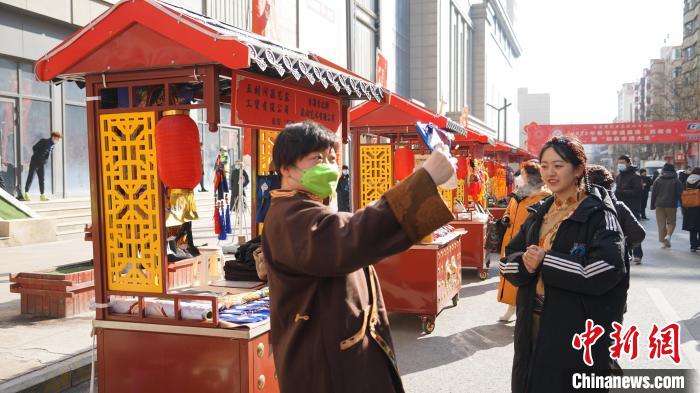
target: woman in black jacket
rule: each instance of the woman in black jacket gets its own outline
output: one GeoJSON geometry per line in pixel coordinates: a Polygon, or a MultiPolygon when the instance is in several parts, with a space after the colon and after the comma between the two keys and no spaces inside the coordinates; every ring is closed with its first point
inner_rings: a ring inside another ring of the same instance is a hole
{"type": "Polygon", "coordinates": [[[581,142],[565,137],[554,137],[539,152],[542,178],[553,194],[530,207],[531,215],[522,226],[520,232],[506,247],[506,256],[500,264],[501,271],[507,280],[519,287],[516,303],[517,315],[511,387],[514,393],[564,392],[572,391],[572,371],[595,371],[598,376],[620,368],[610,356],[612,322],[621,322],[629,284],[628,270],[625,265],[625,252],[624,239],[612,200],[602,187],[588,185],[586,173],[587,159],[581,142]],[[574,335],[584,332],[587,318],[606,330],[591,348],[593,366],[587,366],[584,362],[582,350],[573,349],[572,342],[574,335]]]}
{"type": "MultiPolygon", "coordinates": [[[[603,187],[608,193],[612,200],[615,207],[618,219],[622,229],[627,247],[626,260],[630,257],[634,248],[641,249],[641,244],[645,238],[645,230],[625,203],[617,200],[612,190],[612,186],[615,182],[615,178],[612,175],[605,167],[598,165],[589,165],[587,169],[588,177],[591,184],[603,187]]],[[[636,264],[641,264],[641,257],[632,258],[636,264]]],[[[626,263],[627,267],[630,264],[626,263]]]]}
{"type": "MultiPolygon", "coordinates": [[[[683,224],[682,229],[690,232],[690,248],[691,252],[698,252],[700,249],[700,207],[691,207],[687,208],[683,207],[683,224]]],[[[685,189],[700,189],[700,167],[695,167],[687,179],[685,185],[685,189]]]]}

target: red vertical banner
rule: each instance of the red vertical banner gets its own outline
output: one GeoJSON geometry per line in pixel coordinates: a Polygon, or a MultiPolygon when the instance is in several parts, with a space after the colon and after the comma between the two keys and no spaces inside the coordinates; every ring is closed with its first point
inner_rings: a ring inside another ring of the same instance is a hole
{"type": "Polygon", "coordinates": [[[387,88],[388,68],[388,60],[384,57],[379,49],[377,49],[376,68],[376,83],[382,87],[387,88]]]}

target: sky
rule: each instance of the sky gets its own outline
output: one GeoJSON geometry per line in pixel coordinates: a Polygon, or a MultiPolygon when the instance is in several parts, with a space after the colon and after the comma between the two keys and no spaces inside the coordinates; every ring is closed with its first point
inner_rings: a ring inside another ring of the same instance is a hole
{"type": "Polygon", "coordinates": [[[682,41],[683,17],[683,0],[518,0],[518,11],[516,25],[516,32],[524,52],[516,64],[519,86],[528,87],[531,93],[551,93],[551,123],[555,124],[612,122],[617,115],[617,92],[623,83],[638,81],[651,59],[660,57],[660,48],[665,45],[680,45],[682,41]]]}

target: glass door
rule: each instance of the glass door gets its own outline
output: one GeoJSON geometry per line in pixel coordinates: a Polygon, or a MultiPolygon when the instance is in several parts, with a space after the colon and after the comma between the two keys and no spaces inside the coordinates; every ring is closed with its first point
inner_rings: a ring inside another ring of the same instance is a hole
{"type": "Polygon", "coordinates": [[[16,100],[11,98],[0,97],[0,177],[2,180],[2,186],[4,190],[11,194],[18,195],[18,177],[16,153],[16,139],[17,121],[16,100]]]}

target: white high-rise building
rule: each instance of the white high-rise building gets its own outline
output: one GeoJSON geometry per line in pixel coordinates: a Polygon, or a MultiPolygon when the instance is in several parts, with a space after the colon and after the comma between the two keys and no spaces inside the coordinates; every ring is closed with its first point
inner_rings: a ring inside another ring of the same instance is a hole
{"type": "Polygon", "coordinates": [[[531,122],[535,122],[539,124],[550,124],[551,102],[551,98],[549,93],[530,93],[528,88],[518,88],[518,105],[517,107],[519,114],[520,146],[526,146],[526,141],[527,135],[524,130],[524,127],[531,122]]]}

